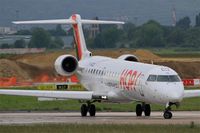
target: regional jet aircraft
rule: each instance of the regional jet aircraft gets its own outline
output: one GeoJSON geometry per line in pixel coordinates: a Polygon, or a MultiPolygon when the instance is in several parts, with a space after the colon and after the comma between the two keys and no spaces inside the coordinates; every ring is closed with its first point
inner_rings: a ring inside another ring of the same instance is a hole
{"type": "Polygon", "coordinates": [[[50,20],[28,21],[13,22],[16,24],[71,24],[73,28],[75,40],[77,48],[77,57],[70,55],[63,55],[57,58],[55,62],[55,68],[58,74],[65,76],[77,75],[80,82],[85,88],[88,91],[51,91],[29,90],[0,90],[0,94],[11,95],[29,96],[33,96],[47,98],[70,99],[75,99],[85,101],[81,108],[81,116],[85,117],[89,113],[90,116],[95,116],[96,112],[95,102],[99,102],[103,101],[108,102],[126,102],[137,101],[139,104],[136,105],[136,114],[139,118],[143,112],[145,116],[150,116],[151,112],[151,108],[150,104],[158,104],[166,106],[165,107],[163,116],[166,120],[172,118],[171,107],[173,105],[179,105],[183,98],[196,97],[200,96],[200,90],[185,90],[180,78],[176,72],[170,68],[165,66],[156,65],[143,63],[139,62],[139,59],[134,55],[126,54],[121,56],[116,59],[108,57],[100,56],[92,56],[92,53],[87,49],[83,32],[82,24],[124,24],[124,22],[113,21],[109,21],[91,20],[81,19],[80,15],[74,14],[68,19],[50,20]]]}

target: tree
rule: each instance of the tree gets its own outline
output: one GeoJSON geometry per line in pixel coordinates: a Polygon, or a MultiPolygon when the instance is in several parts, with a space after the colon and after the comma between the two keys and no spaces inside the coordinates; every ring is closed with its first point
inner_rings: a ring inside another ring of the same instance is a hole
{"type": "Polygon", "coordinates": [[[56,35],[59,36],[65,36],[66,34],[67,33],[63,30],[61,25],[57,25],[56,28],[56,35]]]}
{"type": "Polygon", "coordinates": [[[133,40],[134,39],[134,35],[136,28],[136,26],[132,23],[126,23],[123,28],[125,33],[126,33],[127,39],[129,40],[133,40]]]}
{"type": "Polygon", "coordinates": [[[165,42],[163,34],[164,34],[164,32],[161,25],[155,21],[152,21],[152,20],[148,22],[140,27],[136,29],[135,34],[134,40],[132,44],[132,47],[163,47],[165,46],[165,42]]]}
{"type": "Polygon", "coordinates": [[[187,36],[184,38],[185,42],[183,46],[188,47],[196,48],[200,47],[200,28],[192,28],[187,31],[187,36]]]}
{"type": "Polygon", "coordinates": [[[48,30],[51,35],[56,36],[65,36],[66,34],[67,33],[63,30],[61,25],[60,24],[56,26],[56,29],[50,30],[48,30]]]}
{"type": "Polygon", "coordinates": [[[64,42],[63,42],[62,38],[58,37],[55,37],[53,41],[52,41],[50,46],[48,47],[51,48],[62,48],[64,46],[64,42]]]}
{"type": "Polygon", "coordinates": [[[1,46],[2,50],[3,49],[11,48],[9,44],[5,43],[4,42],[1,46]]]}
{"type": "Polygon", "coordinates": [[[188,29],[190,26],[191,21],[189,17],[187,17],[187,16],[179,20],[176,24],[176,26],[181,28],[188,29]]]}
{"type": "Polygon", "coordinates": [[[184,38],[186,37],[186,33],[184,29],[178,28],[174,28],[166,38],[167,42],[167,45],[170,46],[175,46],[175,47],[183,45],[183,44],[185,40],[184,38]]]}
{"type": "Polygon", "coordinates": [[[117,29],[116,27],[112,27],[110,28],[106,30],[105,30],[99,34],[98,34],[94,40],[93,44],[91,45],[94,49],[94,47],[97,48],[114,48],[116,47],[116,43],[121,39],[122,31],[117,29]]]}
{"type": "Polygon", "coordinates": [[[24,48],[26,45],[25,41],[22,39],[18,40],[16,40],[14,44],[14,47],[17,48],[24,48]]]}
{"type": "Polygon", "coordinates": [[[52,42],[50,34],[45,30],[41,28],[36,28],[34,29],[33,30],[32,37],[30,41],[29,47],[44,48],[49,48],[49,46],[50,46],[52,42]]]}
{"type": "Polygon", "coordinates": [[[196,25],[194,26],[199,27],[200,27],[200,12],[197,16],[196,14],[196,25]]]}

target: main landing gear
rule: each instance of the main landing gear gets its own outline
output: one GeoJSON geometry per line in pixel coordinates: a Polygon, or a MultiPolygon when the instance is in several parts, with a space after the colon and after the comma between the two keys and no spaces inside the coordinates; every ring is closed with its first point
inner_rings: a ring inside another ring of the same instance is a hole
{"type": "Polygon", "coordinates": [[[146,104],[145,103],[141,104],[137,104],[136,107],[136,116],[140,117],[141,115],[142,117],[142,113],[143,111],[145,116],[150,116],[151,112],[151,109],[150,104],[146,104]]]}
{"type": "Polygon", "coordinates": [[[83,117],[87,116],[87,112],[89,112],[90,116],[93,117],[95,116],[96,112],[96,108],[94,104],[88,103],[86,104],[82,104],[81,109],[81,116],[83,117]]]}

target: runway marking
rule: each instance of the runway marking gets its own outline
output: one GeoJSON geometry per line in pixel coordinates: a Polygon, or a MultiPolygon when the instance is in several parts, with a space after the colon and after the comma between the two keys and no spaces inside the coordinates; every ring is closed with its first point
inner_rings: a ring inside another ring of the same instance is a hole
{"type": "Polygon", "coordinates": [[[169,120],[165,120],[163,117],[163,113],[161,112],[152,112],[151,117],[136,117],[134,112],[97,112],[96,117],[82,117],[81,118],[80,113],[76,112],[76,113],[72,112],[62,113],[0,113],[0,125],[4,125],[23,124],[31,124],[52,123],[61,123],[72,124],[76,123],[81,124],[189,124],[193,121],[196,124],[200,124],[200,111],[179,111],[177,112],[173,112],[173,118],[169,120]]]}

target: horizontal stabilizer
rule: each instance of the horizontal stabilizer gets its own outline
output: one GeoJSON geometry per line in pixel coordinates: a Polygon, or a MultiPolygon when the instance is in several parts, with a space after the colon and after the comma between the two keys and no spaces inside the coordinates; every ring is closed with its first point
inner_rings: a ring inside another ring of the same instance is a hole
{"type": "Polygon", "coordinates": [[[81,19],[82,24],[125,24],[125,22],[117,21],[109,21],[95,20],[87,20],[83,19],[82,21],[81,19]]]}
{"type": "Polygon", "coordinates": [[[41,20],[25,21],[15,21],[11,23],[16,24],[75,24],[79,23],[84,24],[124,24],[124,22],[118,21],[108,21],[104,20],[106,21],[98,20],[93,20],[81,19],[77,21],[70,18],[71,19],[63,19],[47,20],[41,20]]]}
{"type": "Polygon", "coordinates": [[[17,24],[73,24],[77,23],[73,20],[69,19],[59,19],[55,20],[42,20],[28,21],[15,21],[12,23],[17,24]]]}

